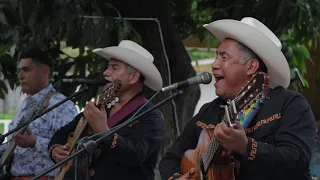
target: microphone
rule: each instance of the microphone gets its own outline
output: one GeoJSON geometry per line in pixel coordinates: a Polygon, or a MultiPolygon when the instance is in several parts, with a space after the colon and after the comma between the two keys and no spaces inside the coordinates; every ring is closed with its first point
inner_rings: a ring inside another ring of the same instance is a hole
{"type": "Polygon", "coordinates": [[[201,84],[209,84],[212,80],[212,75],[210,73],[206,72],[203,72],[198,75],[194,77],[193,77],[181,82],[175,83],[166,87],[162,88],[161,91],[163,92],[171,90],[175,90],[187,87],[192,85],[201,84]]]}
{"type": "Polygon", "coordinates": [[[108,81],[105,79],[103,74],[101,74],[93,78],[70,78],[62,79],[62,82],[65,83],[70,83],[85,84],[92,85],[101,86],[105,85],[108,81]]]}

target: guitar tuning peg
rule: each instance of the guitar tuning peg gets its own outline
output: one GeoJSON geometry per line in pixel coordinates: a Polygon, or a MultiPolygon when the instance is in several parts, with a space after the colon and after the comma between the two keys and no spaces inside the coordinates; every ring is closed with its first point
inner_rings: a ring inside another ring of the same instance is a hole
{"type": "Polygon", "coordinates": [[[111,109],[111,104],[109,102],[107,105],[108,110],[110,107],[111,109]]]}
{"type": "Polygon", "coordinates": [[[115,102],[119,102],[119,97],[116,97],[115,100],[115,102]]]}
{"type": "Polygon", "coordinates": [[[115,103],[114,99],[112,102],[111,100],[111,105],[114,105],[115,103]]]}

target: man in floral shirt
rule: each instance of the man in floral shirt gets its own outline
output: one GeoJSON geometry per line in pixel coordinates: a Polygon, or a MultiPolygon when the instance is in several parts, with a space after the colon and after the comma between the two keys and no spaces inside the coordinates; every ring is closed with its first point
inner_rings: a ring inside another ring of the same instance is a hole
{"type": "MultiPolygon", "coordinates": [[[[77,111],[72,101],[68,101],[50,111],[31,123],[25,133],[8,137],[9,142],[13,141],[18,145],[15,149],[11,164],[10,173],[13,179],[19,180],[20,179],[29,179],[50,167],[54,165],[49,156],[47,149],[50,139],[55,132],[61,127],[72,121],[77,114],[77,111]]],[[[33,48],[21,54],[18,63],[18,77],[22,91],[27,94],[27,98],[22,102],[21,107],[13,119],[9,126],[9,130],[10,130],[18,126],[20,122],[29,119],[27,112],[34,107],[47,101],[47,108],[51,107],[66,98],[65,96],[57,92],[49,82],[51,71],[51,61],[46,53],[37,48],[33,48]]],[[[0,154],[2,157],[4,153],[8,148],[8,143],[0,146],[0,154]]],[[[55,170],[47,175],[49,177],[42,177],[46,179],[54,178],[55,170]]]]}

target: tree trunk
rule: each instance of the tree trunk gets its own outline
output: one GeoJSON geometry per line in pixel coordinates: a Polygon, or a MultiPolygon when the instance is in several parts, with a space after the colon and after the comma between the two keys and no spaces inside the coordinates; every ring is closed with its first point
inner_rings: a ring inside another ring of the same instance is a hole
{"type": "MultiPolygon", "coordinates": [[[[114,5],[120,12],[123,17],[140,18],[156,18],[159,20],[163,37],[165,50],[169,61],[170,69],[168,69],[165,57],[165,54],[160,37],[158,25],[155,21],[129,21],[132,23],[133,27],[141,36],[143,46],[152,53],[155,59],[155,64],[159,69],[163,79],[164,85],[165,86],[169,85],[170,78],[172,83],[182,81],[188,78],[197,75],[191,65],[191,60],[186,51],[179,35],[176,30],[175,25],[170,15],[169,3],[165,0],[138,0],[134,1],[122,0],[117,0],[114,5]],[[169,77],[169,73],[171,73],[171,77],[169,77]]],[[[200,90],[198,85],[183,89],[184,93],[174,100],[175,104],[178,122],[178,126],[181,132],[185,125],[187,124],[188,120],[192,118],[195,107],[200,96],[200,90]]],[[[168,147],[170,147],[178,135],[175,121],[174,106],[173,102],[168,102],[160,108],[164,116],[166,124],[166,140],[159,159],[163,157],[168,147]]],[[[164,99],[170,95],[169,92],[158,94],[154,103],[156,103],[164,99]]],[[[150,95],[155,94],[148,89],[147,94],[150,95]]],[[[158,176],[157,179],[161,179],[158,176]]]]}
{"type": "MultiPolygon", "coordinates": [[[[314,48],[310,49],[311,57],[316,65],[313,65],[308,59],[306,63],[307,67],[307,73],[305,76],[306,80],[307,79],[310,86],[309,88],[304,89],[302,93],[306,98],[310,104],[314,114],[316,120],[320,120],[320,113],[319,109],[320,105],[320,92],[319,94],[320,88],[320,65],[319,61],[317,61],[320,57],[320,47],[318,44],[317,48],[314,48]]],[[[319,42],[316,43],[319,44],[319,42]]]]}

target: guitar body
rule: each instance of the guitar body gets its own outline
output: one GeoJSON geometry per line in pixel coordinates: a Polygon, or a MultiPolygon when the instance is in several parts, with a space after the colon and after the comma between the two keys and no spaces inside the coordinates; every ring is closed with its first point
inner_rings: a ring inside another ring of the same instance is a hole
{"type": "MultiPolygon", "coordinates": [[[[28,128],[28,126],[24,126],[26,127],[21,128],[14,133],[11,135],[13,135],[12,139],[9,143],[7,147],[5,152],[3,154],[0,159],[0,180],[3,180],[10,179],[10,173],[11,165],[14,153],[14,151],[17,146],[17,145],[14,140],[14,138],[16,135],[25,133],[25,132],[28,128]]],[[[30,108],[22,119],[17,125],[18,126],[19,126],[23,123],[33,118],[36,114],[36,112],[40,112],[46,109],[48,106],[49,101],[51,97],[51,93],[49,92],[41,101],[39,108],[39,110],[35,105],[30,108]]]]}
{"type": "MultiPolygon", "coordinates": [[[[10,172],[11,166],[14,150],[16,147],[15,141],[10,141],[8,147],[2,156],[0,160],[1,167],[0,172],[0,180],[10,179],[10,172]]],[[[21,130],[16,133],[12,134],[15,136],[15,135],[20,132],[24,132],[24,129],[26,128],[22,128],[21,130]]]]}
{"type": "MultiPolygon", "coordinates": [[[[2,165],[0,171],[0,180],[9,180],[11,176],[10,173],[11,166],[13,154],[13,150],[7,157],[3,164],[2,165]]],[[[3,160],[5,159],[1,159],[1,161],[3,160]]]]}
{"type": "Polygon", "coordinates": [[[198,140],[197,147],[194,149],[188,150],[185,152],[181,162],[181,170],[183,174],[187,173],[191,168],[195,168],[196,172],[193,177],[194,179],[221,180],[235,180],[234,173],[234,166],[233,159],[223,148],[219,148],[219,149],[216,153],[214,158],[207,171],[208,172],[203,172],[203,169],[197,165],[202,162],[202,156],[207,150],[212,137],[207,129],[203,129],[201,133],[198,140]]]}

